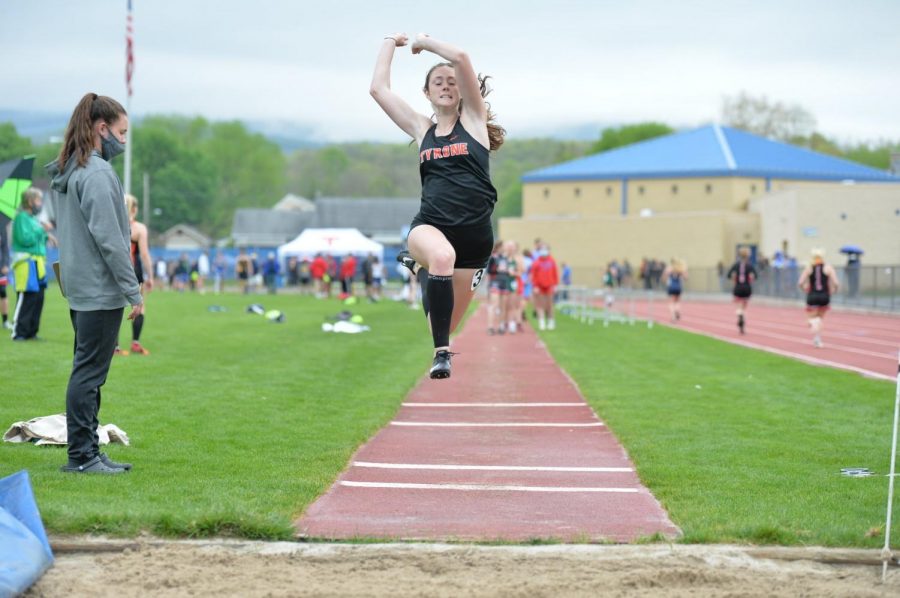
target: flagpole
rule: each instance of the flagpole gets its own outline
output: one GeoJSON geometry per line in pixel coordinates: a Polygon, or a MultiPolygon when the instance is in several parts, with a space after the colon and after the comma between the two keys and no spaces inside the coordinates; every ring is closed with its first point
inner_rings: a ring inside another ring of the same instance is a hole
{"type": "MultiPolygon", "coordinates": [[[[133,59],[133,35],[132,12],[132,1],[128,0],[127,5],[126,30],[126,84],[127,90],[126,111],[131,122],[132,79],[134,66],[133,59]]],[[[132,131],[133,125],[130,121],[126,134],[126,142],[124,164],[124,189],[126,194],[131,194],[132,148],[132,131]]]]}
{"type": "MultiPolygon", "coordinates": [[[[126,140],[124,164],[124,189],[126,194],[131,194],[131,181],[132,135],[132,126],[129,122],[129,126],[126,132],[126,140]]],[[[126,104],[126,111],[130,116],[131,106],[131,97],[129,93],[126,104]]]]}

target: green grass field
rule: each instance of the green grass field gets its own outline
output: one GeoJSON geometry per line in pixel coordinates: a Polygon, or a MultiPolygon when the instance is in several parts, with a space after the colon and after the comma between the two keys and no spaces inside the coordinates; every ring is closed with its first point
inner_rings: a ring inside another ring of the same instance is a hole
{"type": "MultiPolygon", "coordinates": [[[[392,302],[354,305],[373,332],[356,335],[323,333],[320,328],[324,318],[344,308],[337,300],[322,301],[296,296],[185,295],[153,292],[149,297],[143,341],[151,356],[115,357],[103,395],[100,423],[114,423],[130,434],[131,448],[108,447],[109,456],[134,463],[132,473],[112,479],[58,473],[66,458],[65,449],[3,443],[0,447],[0,476],[26,467],[30,472],[41,513],[51,532],[96,532],[129,535],[145,529],[156,534],[186,536],[225,535],[285,539],[292,536],[291,520],[330,486],[355,449],[388,421],[429,363],[430,344],[420,312],[392,302]],[[286,322],[280,325],[243,311],[253,301],[285,311],[286,322]],[[213,304],[226,306],[229,311],[215,314],[206,309],[213,304]]],[[[72,333],[67,308],[55,287],[48,290],[41,332],[46,342],[24,343],[0,342],[3,370],[3,399],[0,403],[0,425],[65,411],[65,389],[71,365],[72,333]]],[[[130,342],[130,326],[123,326],[121,342],[130,342]]]]}
{"type": "MultiPolygon", "coordinates": [[[[319,328],[325,317],[343,309],[337,301],[322,301],[290,295],[252,297],[152,293],[143,340],[153,355],[116,358],[103,394],[102,423],[115,422],[131,436],[132,448],[108,447],[111,457],[134,462],[134,472],[113,478],[67,475],[56,470],[66,459],[62,448],[0,444],[0,476],[28,468],[46,525],[51,533],[92,532],[129,536],[144,530],[167,536],[231,535],[282,540],[292,537],[292,520],[333,482],[356,448],[388,421],[427,366],[430,342],[420,312],[392,302],[354,306],[374,331],[360,335],[325,334],[319,328]],[[277,325],[243,311],[252,300],[285,311],[287,323],[277,325]],[[227,306],[225,314],[207,311],[212,304],[227,306]]],[[[553,354],[579,384],[582,392],[625,445],[643,480],[685,532],[685,542],[740,542],[880,547],[887,483],[885,476],[854,479],[839,475],[840,467],[861,466],[883,473],[888,469],[893,384],[817,367],[666,328],[584,326],[563,316],[556,331],[543,336],[553,354]]],[[[0,342],[4,397],[0,404],[0,428],[36,416],[62,412],[71,358],[72,334],[64,301],[50,288],[41,331],[44,343],[0,342]]],[[[123,326],[123,343],[131,333],[123,326]]]]}
{"type": "MultiPolygon", "coordinates": [[[[555,358],[575,379],[586,398],[623,443],[635,463],[640,476],[684,532],[685,543],[729,542],[874,547],[882,545],[886,503],[894,395],[893,383],[868,379],[854,373],[822,368],[665,327],[585,326],[563,315],[555,332],[542,335],[555,358]],[[867,467],[882,475],[865,478],[850,478],[839,474],[843,467],[867,467]]],[[[900,525],[892,525],[894,538],[900,537],[900,525]]]]}

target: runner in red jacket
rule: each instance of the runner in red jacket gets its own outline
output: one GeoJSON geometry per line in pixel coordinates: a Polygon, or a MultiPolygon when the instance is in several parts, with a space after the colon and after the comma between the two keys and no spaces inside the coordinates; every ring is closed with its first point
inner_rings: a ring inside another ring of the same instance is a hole
{"type": "Polygon", "coordinates": [[[539,330],[551,329],[555,329],[555,320],[553,314],[553,299],[555,288],[559,281],[558,268],[554,258],[550,255],[548,246],[542,245],[536,252],[534,261],[531,267],[531,278],[533,286],[534,303],[538,316],[539,330]]]}

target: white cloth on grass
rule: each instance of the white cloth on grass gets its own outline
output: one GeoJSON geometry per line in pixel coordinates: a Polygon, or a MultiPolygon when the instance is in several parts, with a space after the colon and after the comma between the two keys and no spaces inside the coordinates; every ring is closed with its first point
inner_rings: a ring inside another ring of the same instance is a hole
{"type": "MultiPolygon", "coordinates": [[[[7,442],[17,443],[30,442],[35,438],[34,444],[41,445],[67,445],[67,439],[66,414],[57,414],[55,415],[38,417],[25,422],[17,422],[11,425],[4,435],[3,440],[7,442]]],[[[98,427],[99,445],[105,445],[115,441],[127,446],[130,444],[127,434],[114,424],[106,424],[98,427]]]]}

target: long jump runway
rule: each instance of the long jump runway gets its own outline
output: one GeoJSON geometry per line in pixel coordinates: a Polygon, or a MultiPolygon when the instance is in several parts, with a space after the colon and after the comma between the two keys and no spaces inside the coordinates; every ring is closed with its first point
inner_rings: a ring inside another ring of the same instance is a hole
{"type": "Polygon", "coordinates": [[[751,303],[747,311],[746,335],[740,335],[736,326],[735,307],[730,303],[689,301],[682,301],[682,319],[676,324],[670,323],[667,305],[664,301],[657,301],[651,308],[645,301],[636,305],[636,316],[645,318],[648,313],[658,322],[748,347],[764,350],[817,365],[850,370],[870,377],[889,380],[896,380],[898,352],[900,348],[900,316],[854,313],[832,309],[824,318],[823,348],[814,347],[803,307],[783,307],[751,303]]]}
{"type": "Polygon", "coordinates": [[[675,538],[680,532],[658,502],[640,482],[627,455],[612,433],[588,406],[570,378],[556,364],[532,330],[520,334],[490,337],[486,333],[486,309],[482,304],[453,341],[453,376],[448,380],[422,380],[408,396],[394,420],[355,453],[349,466],[328,492],[313,504],[295,525],[300,536],[329,539],[410,539],[487,541],[498,540],[523,541],[538,539],[627,542],[657,534],[675,538]]]}

